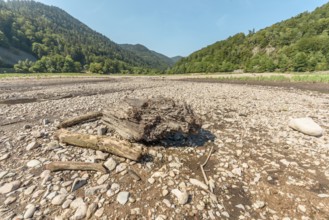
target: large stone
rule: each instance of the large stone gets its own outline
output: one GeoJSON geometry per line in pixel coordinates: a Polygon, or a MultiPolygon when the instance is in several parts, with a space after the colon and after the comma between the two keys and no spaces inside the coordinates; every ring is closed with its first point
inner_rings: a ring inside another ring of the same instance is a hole
{"type": "Polygon", "coordinates": [[[71,209],[76,210],[74,214],[70,219],[72,220],[76,220],[83,219],[86,217],[87,211],[87,206],[86,204],[80,196],[79,198],[76,198],[72,203],[71,201],[70,207],[71,209]]]}
{"type": "Polygon", "coordinates": [[[316,123],[310,118],[298,118],[290,120],[289,124],[289,128],[290,127],[293,129],[308,135],[317,137],[322,136],[323,132],[323,129],[316,123]]]}
{"type": "Polygon", "coordinates": [[[42,163],[38,160],[31,160],[27,163],[27,167],[32,168],[40,165],[42,163]]]}
{"type": "Polygon", "coordinates": [[[27,219],[32,218],[36,210],[36,206],[33,204],[29,204],[27,207],[27,209],[25,213],[24,214],[24,219],[27,219]]]}
{"type": "Polygon", "coordinates": [[[174,189],[170,192],[175,195],[177,199],[179,204],[183,205],[187,203],[188,201],[189,196],[187,192],[185,191],[181,191],[178,189],[174,189]]]}
{"type": "Polygon", "coordinates": [[[117,203],[118,201],[121,205],[125,205],[127,202],[129,198],[129,192],[120,192],[117,197],[117,203]]]}
{"type": "Polygon", "coordinates": [[[13,191],[19,188],[21,184],[21,181],[17,180],[18,181],[14,181],[9,183],[4,184],[0,189],[0,194],[5,194],[13,191]]]}
{"type": "Polygon", "coordinates": [[[117,166],[117,162],[112,158],[109,158],[104,164],[104,165],[109,171],[113,171],[116,167],[117,166]]]}
{"type": "Polygon", "coordinates": [[[64,202],[66,198],[66,195],[62,194],[60,194],[56,196],[52,199],[51,203],[54,205],[62,205],[64,202]]]}

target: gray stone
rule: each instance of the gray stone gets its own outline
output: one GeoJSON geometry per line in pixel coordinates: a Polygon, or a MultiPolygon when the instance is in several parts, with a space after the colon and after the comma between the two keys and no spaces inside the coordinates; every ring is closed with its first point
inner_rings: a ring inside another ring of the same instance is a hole
{"type": "Polygon", "coordinates": [[[29,151],[37,148],[40,147],[40,144],[35,141],[31,142],[31,143],[27,145],[26,150],[29,151]]]}
{"type": "Polygon", "coordinates": [[[27,163],[27,167],[31,168],[39,166],[41,163],[39,160],[31,160],[27,163]]]}
{"type": "Polygon", "coordinates": [[[73,183],[72,185],[71,192],[75,191],[83,186],[87,184],[87,180],[82,178],[76,178],[73,183]]]}
{"type": "Polygon", "coordinates": [[[17,180],[9,183],[4,184],[0,189],[0,194],[5,194],[13,191],[18,189],[20,187],[21,183],[21,181],[17,180]]]}
{"type": "Polygon", "coordinates": [[[322,136],[323,132],[323,129],[316,123],[310,118],[298,118],[290,120],[289,124],[289,128],[290,127],[293,129],[308,135],[317,137],[322,136]]]}
{"type": "Polygon", "coordinates": [[[36,210],[36,206],[33,204],[29,204],[27,207],[27,209],[25,213],[24,214],[24,219],[32,218],[36,210]]]}
{"type": "Polygon", "coordinates": [[[119,202],[121,205],[125,205],[127,202],[129,198],[129,192],[120,192],[117,196],[117,200],[116,198],[117,202],[119,202]]]}
{"type": "Polygon", "coordinates": [[[102,193],[106,192],[109,186],[109,184],[105,184],[101,185],[89,188],[85,190],[85,196],[89,196],[94,195],[98,192],[102,193]]]}

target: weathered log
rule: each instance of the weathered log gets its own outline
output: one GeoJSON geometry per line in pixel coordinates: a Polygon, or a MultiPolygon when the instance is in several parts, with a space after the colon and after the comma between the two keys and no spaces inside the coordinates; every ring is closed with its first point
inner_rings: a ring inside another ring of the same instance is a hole
{"type": "Polygon", "coordinates": [[[66,143],[72,145],[78,146],[80,147],[103,151],[136,161],[139,160],[142,154],[142,150],[140,146],[129,142],[124,140],[120,140],[110,137],[91,135],[76,133],[62,129],[57,132],[56,135],[62,143],[66,143]]]}
{"type": "Polygon", "coordinates": [[[88,121],[95,120],[101,117],[102,116],[102,112],[93,112],[89,113],[79,116],[68,119],[62,122],[58,125],[58,128],[66,128],[83,122],[88,121]]]}
{"type": "Polygon", "coordinates": [[[123,102],[103,112],[102,121],[107,125],[110,130],[113,130],[125,139],[138,142],[156,142],[178,134],[182,136],[187,136],[188,134],[195,133],[201,128],[201,121],[194,113],[190,106],[183,102],[173,101],[175,100],[160,97],[146,100],[142,99],[127,99],[123,102]]]}
{"type": "Polygon", "coordinates": [[[70,170],[77,170],[90,171],[88,170],[96,171],[104,173],[108,172],[107,171],[103,166],[103,165],[99,163],[95,163],[77,162],[63,162],[59,161],[57,162],[52,162],[48,164],[45,165],[45,169],[53,172],[57,171],[70,170]]]}

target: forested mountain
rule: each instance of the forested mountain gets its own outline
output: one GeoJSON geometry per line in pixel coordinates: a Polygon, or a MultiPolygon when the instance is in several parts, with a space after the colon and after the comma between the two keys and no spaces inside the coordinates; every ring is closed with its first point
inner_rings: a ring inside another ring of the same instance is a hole
{"type": "Polygon", "coordinates": [[[0,50],[0,67],[9,66],[12,64],[6,54],[11,53],[13,59],[14,54],[31,54],[37,61],[30,60],[20,61],[15,67],[18,71],[25,72],[76,72],[84,70],[93,72],[108,73],[145,71],[145,69],[165,69],[165,64],[161,60],[157,62],[156,57],[151,61],[142,57],[137,54],[124,49],[104,36],[91,29],[59,8],[32,1],[24,0],[12,0],[7,2],[0,0],[0,50]],[[2,54],[1,51],[8,51],[2,54]]]}
{"type": "Polygon", "coordinates": [[[120,44],[120,46],[126,50],[127,50],[134,53],[138,56],[143,58],[146,62],[147,61],[150,66],[154,68],[159,68],[163,70],[167,69],[169,67],[173,66],[175,62],[170,58],[164,55],[151,50],[140,44],[133,45],[129,44],[120,44]]]}
{"type": "Polygon", "coordinates": [[[216,43],[198,51],[185,58],[181,59],[171,70],[172,73],[207,72],[228,72],[241,69],[247,72],[298,71],[296,72],[329,70],[329,2],[321,7],[310,13],[306,12],[292,18],[273,25],[257,32],[249,31],[249,34],[239,33],[227,39],[216,43]]]}

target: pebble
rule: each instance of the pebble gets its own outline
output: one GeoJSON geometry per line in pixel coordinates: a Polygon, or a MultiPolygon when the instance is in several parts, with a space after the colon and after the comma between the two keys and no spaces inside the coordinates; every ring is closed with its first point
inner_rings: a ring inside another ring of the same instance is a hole
{"type": "Polygon", "coordinates": [[[112,157],[108,159],[104,164],[104,166],[110,171],[112,171],[116,168],[117,164],[117,163],[112,157]]]}
{"type": "Polygon", "coordinates": [[[108,179],[110,175],[111,174],[106,174],[102,175],[97,181],[97,184],[100,185],[102,185],[107,179],[108,181],[108,179]]]}
{"type": "Polygon", "coordinates": [[[41,163],[39,160],[31,160],[27,163],[27,167],[31,168],[39,166],[41,163]]]}
{"type": "Polygon", "coordinates": [[[148,179],[148,181],[150,184],[154,184],[155,180],[155,179],[151,177],[151,178],[148,179]]]}
{"type": "Polygon", "coordinates": [[[18,189],[20,187],[21,183],[21,181],[17,180],[9,183],[4,184],[0,189],[0,194],[5,194],[13,191],[18,189]]]}
{"type": "Polygon", "coordinates": [[[10,153],[6,153],[8,154],[4,154],[4,155],[0,157],[0,161],[2,161],[8,159],[10,157],[10,153]]]}
{"type": "Polygon", "coordinates": [[[125,205],[127,202],[129,198],[129,192],[120,192],[117,196],[117,200],[116,198],[117,202],[119,202],[121,205],[125,205]]]}
{"type": "Polygon", "coordinates": [[[94,215],[95,215],[95,217],[99,218],[103,215],[104,211],[104,207],[99,208],[97,211],[96,211],[94,215]]]}
{"type": "Polygon", "coordinates": [[[183,205],[187,203],[188,201],[189,196],[187,192],[185,191],[181,191],[178,189],[174,189],[170,192],[175,195],[177,199],[179,204],[183,205]]]}
{"type": "Polygon", "coordinates": [[[11,196],[7,198],[4,202],[5,205],[9,205],[16,201],[17,199],[17,197],[11,196]]]}
{"type": "Polygon", "coordinates": [[[111,197],[116,194],[120,191],[120,185],[116,183],[113,183],[110,188],[107,192],[107,196],[110,197],[111,197]]]}
{"type": "Polygon", "coordinates": [[[77,220],[84,219],[87,213],[87,206],[81,197],[77,198],[71,202],[70,207],[72,209],[76,210],[75,213],[70,219],[77,220]]]}
{"type": "Polygon", "coordinates": [[[264,207],[265,207],[265,203],[266,202],[257,200],[253,205],[254,208],[256,209],[260,209],[264,207]]]}
{"type": "Polygon", "coordinates": [[[88,219],[92,217],[96,211],[98,207],[97,203],[91,203],[88,207],[86,215],[86,219],[88,219]]]}
{"type": "Polygon", "coordinates": [[[32,194],[37,187],[38,186],[33,185],[31,186],[24,191],[24,195],[28,195],[32,194]]]}
{"type": "Polygon", "coordinates": [[[305,213],[306,211],[306,207],[303,205],[298,205],[298,208],[301,212],[305,213]]]}
{"type": "Polygon", "coordinates": [[[109,186],[109,184],[102,184],[104,185],[94,186],[96,187],[87,188],[85,191],[85,196],[90,196],[94,195],[98,192],[102,193],[106,192],[109,186]]]}
{"type": "Polygon", "coordinates": [[[36,206],[33,204],[29,204],[29,206],[28,204],[25,212],[24,215],[24,219],[32,218],[36,210],[36,206]]]}
{"type": "Polygon", "coordinates": [[[66,198],[66,195],[62,194],[60,194],[56,196],[52,199],[51,203],[54,205],[62,205],[64,202],[66,198]]]}
{"type": "Polygon", "coordinates": [[[117,166],[116,167],[116,173],[119,173],[127,169],[127,164],[125,163],[121,163],[117,166]]]}
{"type": "Polygon", "coordinates": [[[41,145],[35,141],[31,142],[31,143],[27,145],[26,150],[29,151],[37,148],[41,145]]]}

